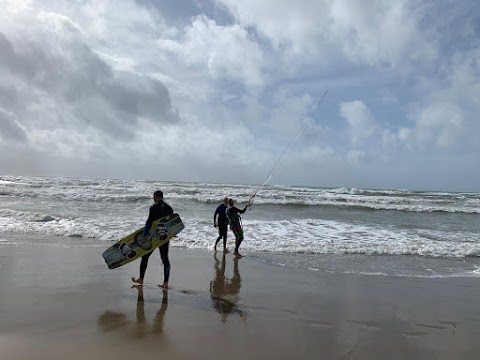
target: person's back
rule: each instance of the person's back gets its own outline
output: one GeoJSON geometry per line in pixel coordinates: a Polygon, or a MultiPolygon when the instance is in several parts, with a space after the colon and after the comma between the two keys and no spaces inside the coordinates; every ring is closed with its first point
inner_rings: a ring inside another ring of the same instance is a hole
{"type": "Polygon", "coordinates": [[[227,214],[226,216],[227,205],[223,203],[217,207],[215,214],[218,216],[218,224],[227,222],[227,214]]]}
{"type": "Polygon", "coordinates": [[[173,214],[173,209],[166,203],[162,200],[157,202],[150,206],[150,210],[148,220],[147,218],[146,224],[150,224],[150,226],[152,222],[165,216],[173,214]]]}

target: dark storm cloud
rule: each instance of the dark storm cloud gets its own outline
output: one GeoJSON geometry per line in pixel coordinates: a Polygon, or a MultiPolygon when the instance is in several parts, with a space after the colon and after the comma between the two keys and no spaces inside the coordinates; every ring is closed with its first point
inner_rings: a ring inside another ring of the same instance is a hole
{"type": "Polygon", "coordinates": [[[25,131],[19,123],[16,118],[14,114],[5,110],[0,107],[0,136],[4,141],[18,143],[24,143],[27,138],[25,131]]]}
{"type": "Polygon", "coordinates": [[[0,33],[0,52],[3,56],[0,56],[0,64],[6,66],[11,69],[13,70],[15,67],[15,53],[12,45],[5,35],[1,32],[0,33]]]}
{"type": "Polygon", "coordinates": [[[0,86],[0,106],[24,120],[27,128],[29,123],[34,123],[36,129],[42,128],[42,120],[45,128],[53,129],[57,126],[83,130],[85,126],[100,130],[111,136],[128,137],[140,119],[146,119],[156,123],[170,123],[176,121],[172,107],[168,90],[160,81],[135,72],[117,71],[108,64],[96,53],[74,36],[67,39],[56,33],[50,33],[50,38],[37,42],[30,40],[15,45],[5,34],[0,33],[0,74],[5,74],[5,79],[0,86]],[[16,101],[20,98],[28,100],[30,104],[35,104],[35,110],[31,111],[20,105],[25,101],[16,101]]]}
{"type": "Polygon", "coordinates": [[[0,52],[3,56],[0,56],[0,71],[4,71],[13,75],[19,80],[28,81],[29,84],[33,84],[37,86],[46,86],[54,84],[58,82],[59,75],[61,74],[61,67],[58,59],[51,55],[46,53],[44,49],[38,44],[31,42],[22,45],[23,51],[16,51],[14,44],[5,34],[0,33],[0,52]]]}

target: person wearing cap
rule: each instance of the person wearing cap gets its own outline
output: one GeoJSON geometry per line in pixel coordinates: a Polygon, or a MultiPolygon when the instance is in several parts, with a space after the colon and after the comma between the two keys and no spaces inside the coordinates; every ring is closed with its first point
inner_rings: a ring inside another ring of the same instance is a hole
{"type": "Polygon", "coordinates": [[[223,198],[223,203],[218,206],[214,214],[214,227],[218,226],[219,234],[215,242],[214,251],[217,251],[217,245],[219,241],[223,238],[223,246],[224,252],[228,252],[227,245],[226,246],[227,240],[228,224],[226,212],[228,204],[228,197],[223,198]],[[218,215],[218,221],[216,220],[218,215]]]}

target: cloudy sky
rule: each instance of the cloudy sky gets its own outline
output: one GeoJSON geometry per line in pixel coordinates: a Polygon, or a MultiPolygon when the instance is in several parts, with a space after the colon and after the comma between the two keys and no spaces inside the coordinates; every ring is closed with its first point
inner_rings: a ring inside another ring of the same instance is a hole
{"type": "Polygon", "coordinates": [[[476,0],[395,0],[241,0],[0,0],[0,174],[142,179],[261,184],[274,168],[270,184],[474,191],[480,191],[480,3],[476,0]]]}

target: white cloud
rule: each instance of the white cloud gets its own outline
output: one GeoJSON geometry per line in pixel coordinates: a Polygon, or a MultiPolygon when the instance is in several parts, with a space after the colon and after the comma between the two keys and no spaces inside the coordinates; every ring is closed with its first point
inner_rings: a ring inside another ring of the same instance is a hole
{"type": "Polygon", "coordinates": [[[416,4],[410,1],[381,2],[375,1],[368,1],[362,2],[346,0],[337,0],[332,3],[331,15],[332,19],[332,30],[343,44],[347,56],[354,62],[364,62],[370,65],[379,65],[404,66],[425,61],[429,63],[436,58],[436,50],[427,33],[420,30],[421,17],[424,10],[416,4]],[[418,12],[412,12],[414,6],[418,12]]]}
{"type": "Polygon", "coordinates": [[[347,158],[350,164],[351,163],[353,165],[359,165],[363,164],[366,160],[366,153],[363,151],[356,150],[352,150],[347,153],[347,158]]]}
{"type": "Polygon", "coordinates": [[[5,142],[14,142],[23,143],[27,140],[25,128],[17,121],[15,114],[0,107],[0,138],[5,142]]]}
{"type": "Polygon", "coordinates": [[[253,26],[278,49],[284,47],[296,53],[298,57],[314,56],[325,61],[325,50],[331,50],[335,46],[343,52],[351,62],[371,65],[406,66],[419,61],[428,63],[436,59],[437,51],[429,33],[424,32],[420,29],[422,16],[429,9],[423,9],[418,3],[407,0],[392,2],[338,0],[330,1],[308,0],[293,3],[287,0],[244,1],[220,0],[237,18],[244,26],[253,26]]]}
{"type": "Polygon", "coordinates": [[[357,145],[362,143],[369,139],[374,133],[377,127],[373,116],[367,106],[362,101],[357,100],[350,102],[344,102],[340,103],[340,115],[347,120],[351,131],[351,140],[354,145],[357,145]]]}
{"type": "Polygon", "coordinates": [[[315,45],[315,38],[325,35],[328,30],[328,22],[329,6],[327,1],[311,1],[293,2],[286,0],[270,0],[262,1],[246,0],[241,2],[233,0],[220,0],[217,2],[221,3],[229,9],[244,26],[253,26],[276,47],[279,48],[286,45],[294,51],[299,54],[304,51],[308,51],[309,45],[315,45]]]}
{"type": "Polygon", "coordinates": [[[414,104],[410,117],[414,123],[412,127],[401,128],[398,132],[398,139],[410,149],[415,148],[425,150],[431,147],[442,149],[463,149],[463,151],[471,151],[479,144],[475,136],[471,135],[480,131],[480,123],[476,121],[480,108],[480,48],[459,54],[455,54],[452,58],[452,62],[445,64],[442,70],[446,75],[440,79],[423,79],[422,86],[422,91],[426,93],[425,98],[414,104]]]}
{"type": "Polygon", "coordinates": [[[52,130],[35,130],[29,133],[30,146],[38,151],[48,154],[60,154],[66,158],[77,158],[88,161],[92,157],[103,157],[108,151],[108,145],[103,137],[93,132],[82,132],[66,129],[56,129],[52,130]]]}
{"type": "Polygon", "coordinates": [[[228,26],[222,26],[205,16],[197,16],[192,20],[192,24],[185,29],[185,33],[181,40],[165,39],[158,43],[163,49],[171,51],[180,59],[188,64],[205,66],[213,79],[218,80],[225,78],[247,83],[245,85],[254,87],[263,85],[262,66],[262,52],[259,46],[250,37],[247,31],[238,25],[228,26]]]}
{"type": "Polygon", "coordinates": [[[447,148],[455,145],[462,135],[464,122],[462,112],[460,108],[454,104],[444,103],[434,104],[423,109],[418,116],[414,133],[419,143],[432,142],[437,146],[441,148],[447,148]]]}

